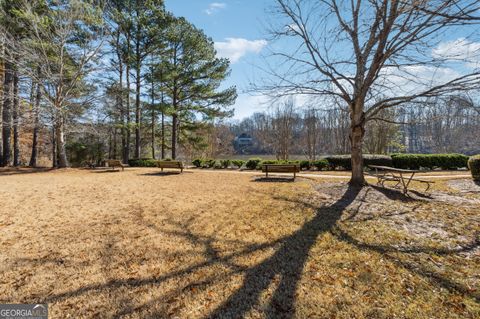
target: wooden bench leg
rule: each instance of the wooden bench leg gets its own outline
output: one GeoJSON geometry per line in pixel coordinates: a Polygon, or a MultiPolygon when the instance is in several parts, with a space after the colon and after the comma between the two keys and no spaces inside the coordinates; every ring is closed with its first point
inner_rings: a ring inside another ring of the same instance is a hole
{"type": "Polygon", "coordinates": [[[294,170],[294,175],[293,180],[295,180],[296,176],[296,172],[294,170]]]}

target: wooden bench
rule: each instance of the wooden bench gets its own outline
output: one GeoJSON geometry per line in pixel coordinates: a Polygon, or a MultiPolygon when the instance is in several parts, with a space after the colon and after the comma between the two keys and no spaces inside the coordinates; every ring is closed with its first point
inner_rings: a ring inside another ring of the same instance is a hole
{"type": "Polygon", "coordinates": [[[169,168],[180,169],[181,173],[182,173],[184,168],[183,163],[184,162],[178,161],[157,161],[157,167],[160,168],[161,168],[162,173],[164,168],[169,168]]]}
{"type": "Polygon", "coordinates": [[[300,166],[296,164],[265,164],[263,165],[262,166],[262,172],[266,173],[266,178],[268,178],[268,174],[272,172],[273,173],[293,173],[293,179],[294,181],[296,177],[296,173],[300,173],[300,166]]]}
{"type": "Polygon", "coordinates": [[[384,183],[387,181],[393,181],[398,183],[393,187],[397,187],[402,184],[403,191],[406,195],[408,193],[408,189],[411,181],[416,181],[422,183],[427,184],[425,192],[429,190],[431,185],[435,182],[422,179],[414,178],[414,175],[420,171],[412,170],[401,169],[385,166],[368,165],[372,170],[373,168],[375,173],[371,175],[377,178],[377,185],[382,185],[380,186],[385,187],[384,183]]]}
{"type": "Polygon", "coordinates": [[[115,170],[115,167],[121,167],[123,172],[124,170],[125,165],[119,160],[106,160],[106,163],[108,167],[112,168],[112,170],[115,170]]]}

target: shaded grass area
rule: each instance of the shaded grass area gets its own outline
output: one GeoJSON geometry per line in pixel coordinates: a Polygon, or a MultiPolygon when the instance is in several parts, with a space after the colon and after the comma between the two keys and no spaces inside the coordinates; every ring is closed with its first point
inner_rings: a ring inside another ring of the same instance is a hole
{"type": "Polygon", "coordinates": [[[98,174],[85,170],[71,170],[30,175],[25,174],[0,177],[0,233],[0,302],[49,302],[52,318],[78,317],[135,318],[308,318],[475,318],[480,316],[479,275],[480,195],[457,190],[447,181],[437,181],[431,194],[422,194],[423,185],[413,184],[414,192],[408,197],[395,190],[372,187],[357,189],[338,181],[302,179],[287,183],[275,180],[258,184],[253,176],[195,172],[188,174],[157,175],[156,169],[128,169],[124,172],[98,174]]]}

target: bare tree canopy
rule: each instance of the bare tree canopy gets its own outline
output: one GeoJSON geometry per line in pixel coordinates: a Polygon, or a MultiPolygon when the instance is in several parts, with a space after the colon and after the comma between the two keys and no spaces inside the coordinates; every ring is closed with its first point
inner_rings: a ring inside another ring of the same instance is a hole
{"type": "Polygon", "coordinates": [[[270,30],[277,42],[272,45],[271,64],[267,71],[269,82],[257,89],[276,95],[303,94],[318,96],[331,95],[349,107],[350,117],[350,134],[352,158],[352,184],[364,185],[362,149],[366,122],[377,117],[382,110],[421,99],[475,89],[480,82],[479,49],[474,40],[478,20],[476,15],[480,7],[480,2],[471,0],[425,0],[421,1],[359,0],[276,0],[275,12],[275,22],[270,30]],[[471,32],[472,38],[454,38],[459,29],[463,34],[471,32]],[[445,39],[454,39],[444,43],[445,39]],[[455,71],[450,67],[455,65],[455,71]]]}

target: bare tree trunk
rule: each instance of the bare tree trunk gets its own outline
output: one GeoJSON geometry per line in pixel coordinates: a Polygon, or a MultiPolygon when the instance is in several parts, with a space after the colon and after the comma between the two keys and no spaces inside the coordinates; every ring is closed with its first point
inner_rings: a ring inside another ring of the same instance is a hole
{"type": "Polygon", "coordinates": [[[4,96],[2,116],[2,131],[3,151],[2,166],[9,166],[11,159],[11,132],[12,112],[11,114],[12,106],[12,101],[11,97],[13,80],[13,64],[7,60],[5,63],[4,88],[4,96]]]}
{"type": "Polygon", "coordinates": [[[18,71],[16,70],[14,71],[13,86],[13,166],[18,167],[20,164],[20,157],[19,136],[19,98],[18,93],[19,95],[19,82],[18,71]]]}
{"type": "Polygon", "coordinates": [[[59,116],[57,119],[55,126],[55,136],[57,152],[58,162],[58,168],[64,168],[68,167],[68,163],[67,158],[65,145],[64,128],[64,124],[63,117],[59,116]]]}
{"type": "Polygon", "coordinates": [[[358,106],[354,106],[351,113],[351,128],[350,132],[351,150],[352,178],[351,176],[350,184],[354,186],[364,186],[366,183],[364,176],[363,167],[363,154],[362,149],[363,145],[363,141],[365,133],[365,117],[362,109],[358,106]]]}
{"type": "Polygon", "coordinates": [[[37,84],[36,87],[36,96],[34,104],[34,124],[32,142],[32,151],[29,166],[34,167],[38,166],[37,165],[38,143],[39,121],[40,104],[41,96],[41,89],[39,84],[37,84]]]}
{"type": "Polygon", "coordinates": [[[52,128],[52,166],[53,168],[57,168],[58,166],[57,152],[56,141],[56,132],[55,125],[53,125],[52,128]]]}

